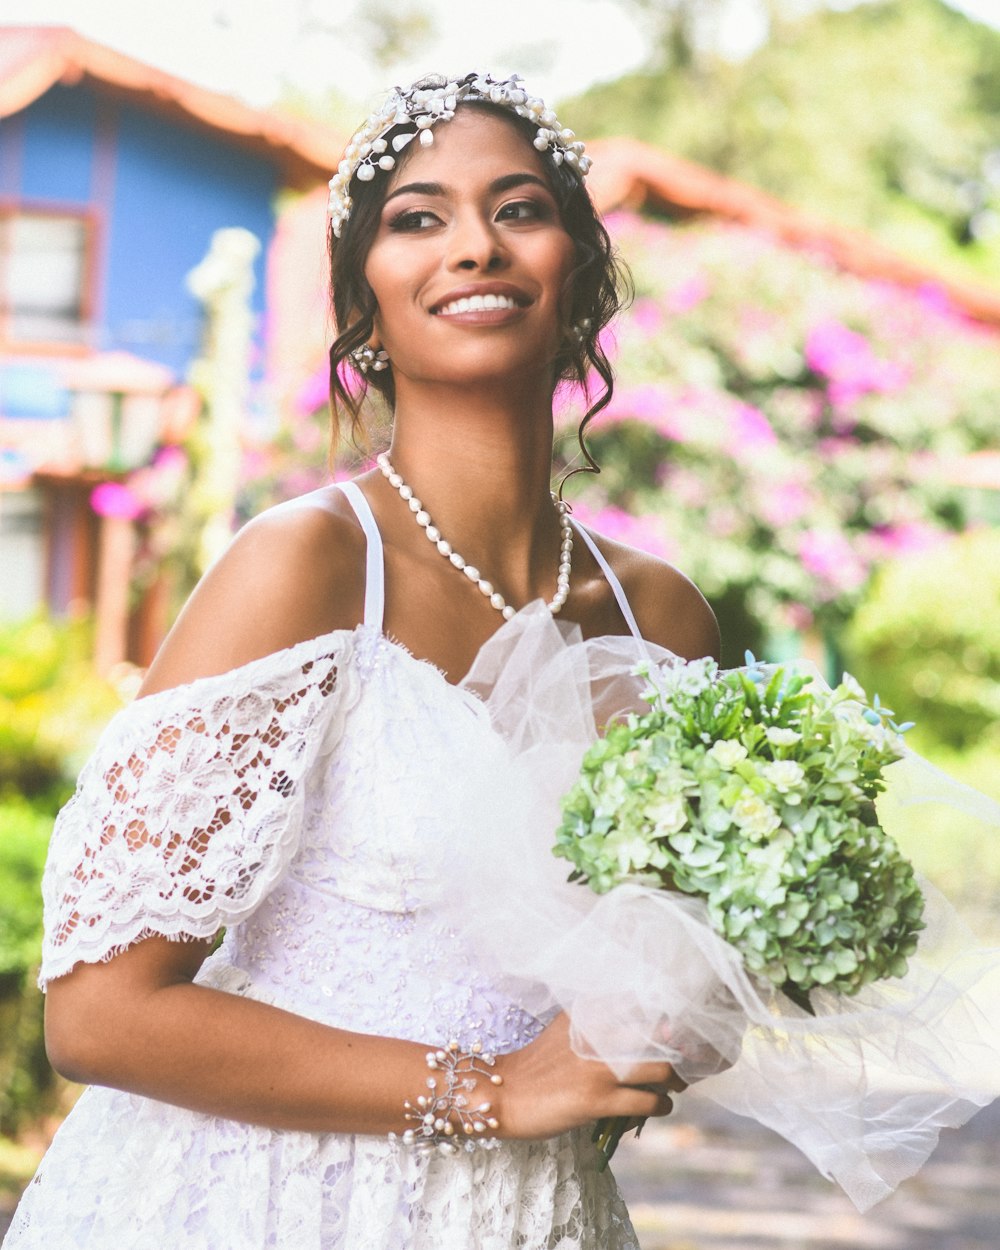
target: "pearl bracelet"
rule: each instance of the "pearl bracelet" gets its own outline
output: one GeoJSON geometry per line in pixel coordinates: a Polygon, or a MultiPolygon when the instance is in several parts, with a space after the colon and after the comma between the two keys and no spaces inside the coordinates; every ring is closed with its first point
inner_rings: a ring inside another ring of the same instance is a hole
{"type": "MultiPolygon", "coordinates": [[[[427,1053],[426,1063],[433,1073],[440,1073],[444,1079],[444,1088],[439,1088],[438,1078],[433,1075],[426,1080],[428,1094],[419,1096],[415,1105],[408,1100],[404,1104],[404,1118],[417,1126],[405,1130],[400,1139],[405,1145],[424,1151],[436,1150],[443,1154],[454,1154],[463,1149],[470,1151],[479,1146],[491,1148],[498,1144],[496,1138],[482,1136],[489,1130],[495,1131],[499,1127],[498,1120],[490,1115],[491,1105],[487,1100],[472,1108],[466,1095],[476,1088],[478,1076],[486,1077],[497,1087],[503,1083],[501,1075],[490,1071],[496,1061],[494,1056],[483,1052],[480,1042],[473,1043],[468,1052],[463,1052],[458,1042],[452,1039],[445,1048],[427,1053]]],[[[389,1133],[390,1140],[397,1140],[396,1133],[389,1133]]]]}

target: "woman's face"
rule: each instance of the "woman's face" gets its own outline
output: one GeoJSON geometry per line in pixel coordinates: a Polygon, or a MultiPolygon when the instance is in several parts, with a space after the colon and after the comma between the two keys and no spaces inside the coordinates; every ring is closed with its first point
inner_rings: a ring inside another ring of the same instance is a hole
{"type": "Polygon", "coordinates": [[[552,381],[552,363],[561,342],[566,316],[564,287],[575,262],[575,248],[563,225],[542,164],[545,159],[511,122],[474,108],[460,109],[453,119],[434,128],[434,144],[424,147],[415,139],[390,181],[377,230],[364,272],[379,305],[374,328],[392,363],[397,389],[402,379],[470,385],[535,372],[552,381]]]}

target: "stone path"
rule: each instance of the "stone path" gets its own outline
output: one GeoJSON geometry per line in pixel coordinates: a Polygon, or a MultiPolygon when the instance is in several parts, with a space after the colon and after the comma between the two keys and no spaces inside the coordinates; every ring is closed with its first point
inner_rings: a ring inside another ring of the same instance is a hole
{"type": "MultiPolygon", "coordinates": [[[[823,1179],[795,1149],[759,1126],[689,1100],[670,1120],[648,1125],[639,1142],[625,1142],[615,1159],[615,1170],[633,1216],[643,1250],[1000,1250],[1000,1102],[982,1112],[960,1131],[944,1133],[939,1148],[921,1174],[865,1216],[859,1216],[841,1191],[823,1179]]],[[[0,1202],[0,1237],[7,1230],[10,1214],[0,1202]]]]}
{"type": "Polygon", "coordinates": [[[799,1152],[766,1129],[703,1104],[681,1101],[672,1119],[648,1125],[639,1142],[621,1146],[614,1169],[627,1199],[643,1250],[1000,1250],[1000,1101],[979,1113],[964,1129],[944,1132],[937,1150],[920,1174],[865,1215],[859,1215],[841,1190],[822,1178],[799,1152]]]}

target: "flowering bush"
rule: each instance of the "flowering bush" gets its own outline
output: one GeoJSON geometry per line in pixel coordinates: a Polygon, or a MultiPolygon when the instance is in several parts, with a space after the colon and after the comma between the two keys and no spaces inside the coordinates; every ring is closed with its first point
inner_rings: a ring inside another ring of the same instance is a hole
{"type": "Polygon", "coordinates": [[[712,927],[738,950],[749,972],[770,981],[803,1006],[816,985],[851,995],[875,979],[904,975],[922,925],[923,900],[910,865],[878,824],[872,801],[884,787],[883,770],[902,756],[901,731],[878,705],[867,707],[864,691],[848,675],[833,691],[810,691],[810,677],[756,668],[719,672],[713,660],[701,660],[655,671],[646,694],[653,710],[613,726],[586,754],[578,782],[565,798],[555,853],[574,864],[573,876],[600,894],[626,881],[703,897],[712,927]]]}
{"type": "Polygon", "coordinates": [[[96,515],[135,522],[138,541],[133,563],[132,588],[134,594],[139,595],[155,581],[164,565],[169,564],[182,571],[182,592],[187,592],[193,579],[189,574],[190,554],[196,540],[195,521],[186,505],[191,482],[191,460],[187,449],[181,445],[168,444],[158,448],[149,464],[134,470],[123,480],[102,482],[91,491],[90,504],[96,515]]]}
{"type": "MultiPolygon", "coordinates": [[[[619,379],[613,402],[592,424],[591,446],[603,469],[600,479],[574,478],[579,515],[606,527],[622,511],[644,517],[630,539],[680,564],[714,601],[734,595],[770,633],[820,624],[839,625],[855,608],[875,566],[898,553],[928,549],[964,521],[960,493],[926,474],[927,458],[960,455],[986,446],[994,436],[1000,402],[1000,358],[994,335],[957,314],[937,290],[909,291],[842,273],[821,255],[807,254],[748,230],[714,224],[676,227],[618,212],[607,223],[636,276],[637,300],[608,345],[614,356],[619,379]]],[[[566,390],[560,397],[560,422],[566,431],[580,419],[581,398],[566,390]]]]}

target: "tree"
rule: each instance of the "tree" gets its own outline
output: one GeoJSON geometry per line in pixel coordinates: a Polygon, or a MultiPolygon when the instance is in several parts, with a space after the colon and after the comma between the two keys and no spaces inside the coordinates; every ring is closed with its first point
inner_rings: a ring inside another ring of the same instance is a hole
{"type": "MultiPolygon", "coordinates": [[[[589,135],[629,133],[755,185],[826,218],[871,231],[902,252],[947,266],[1000,275],[1000,250],[996,233],[1000,203],[1000,34],[957,13],[939,0],[885,0],[843,12],[823,11],[793,21],[775,7],[769,41],[740,65],[707,55],[688,60],[656,52],[649,67],[616,82],[595,87],[566,108],[578,132],[589,135]]],[[[700,8],[694,1],[670,8],[692,12],[700,8]]],[[[644,7],[646,0],[625,0],[644,7]]]]}

